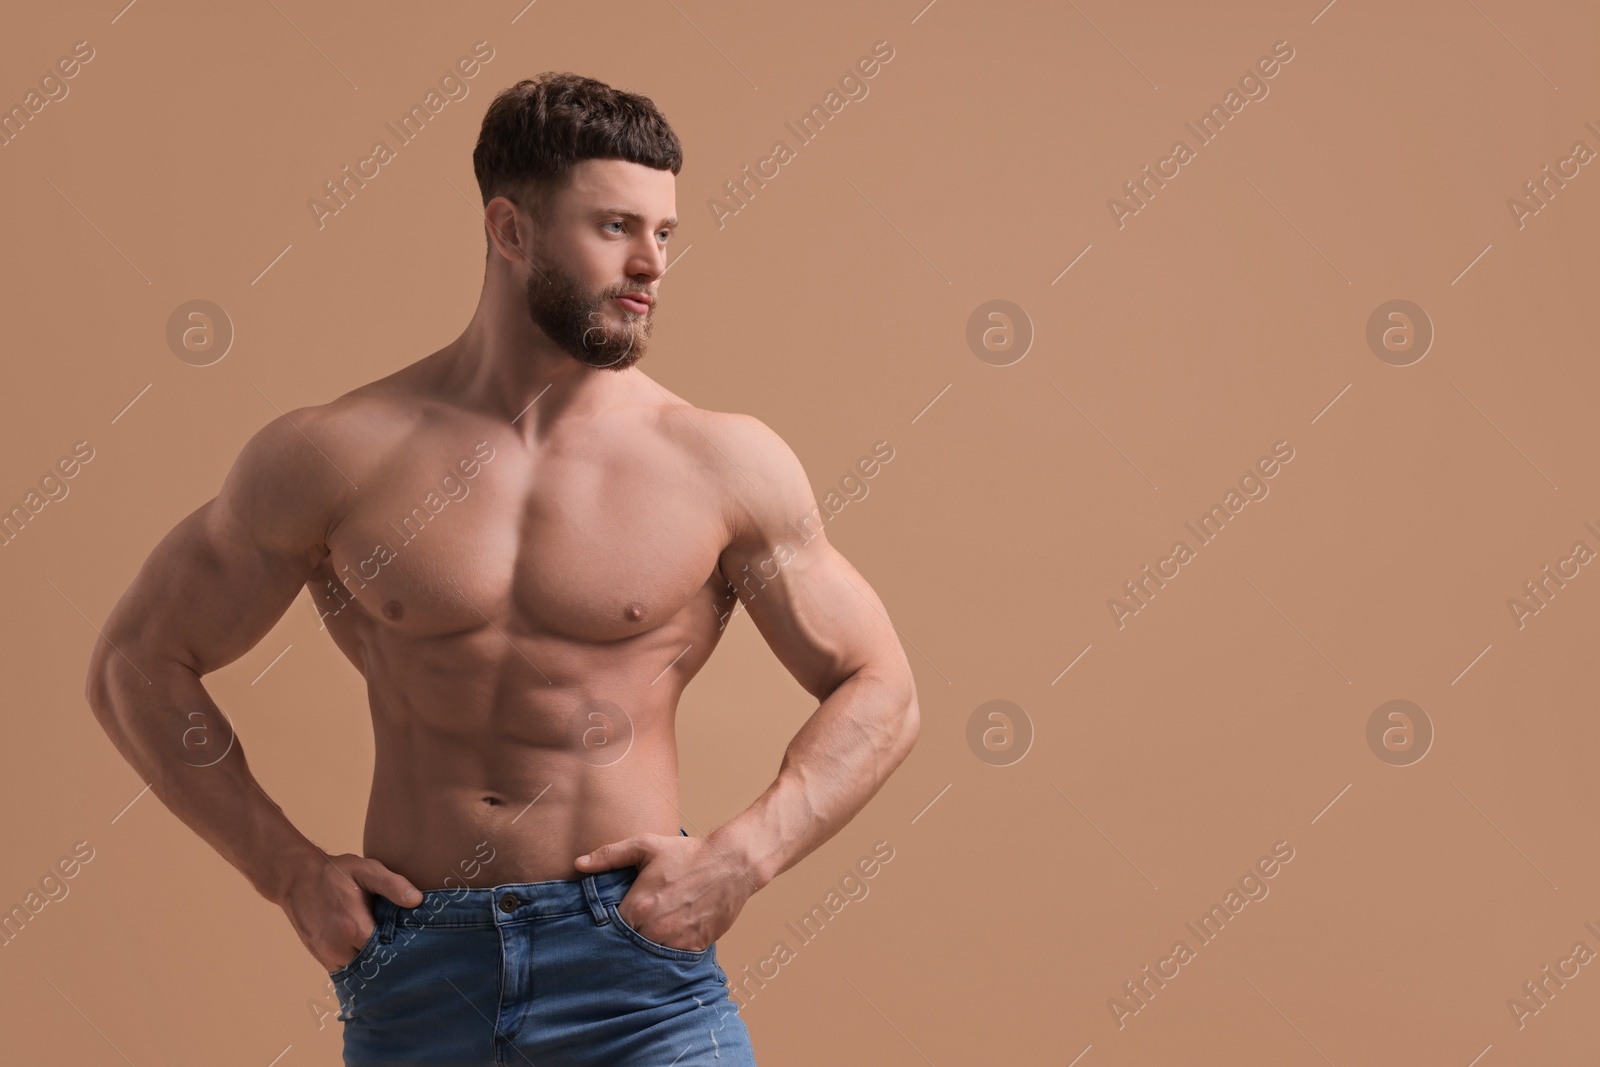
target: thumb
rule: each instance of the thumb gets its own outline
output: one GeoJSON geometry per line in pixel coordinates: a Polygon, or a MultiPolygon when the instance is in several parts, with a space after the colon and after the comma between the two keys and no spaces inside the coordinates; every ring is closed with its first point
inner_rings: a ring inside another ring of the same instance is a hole
{"type": "Polygon", "coordinates": [[[577,858],[576,863],[579,869],[593,873],[633,865],[641,865],[648,855],[648,850],[643,838],[635,836],[602,846],[591,852],[577,858]]]}
{"type": "Polygon", "coordinates": [[[376,861],[372,861],[371,865],[356,869],[356,881],[365,889],[383,896],[399,906],[414,907],[422,903],[423,893],[407,879],[376,861]]]}

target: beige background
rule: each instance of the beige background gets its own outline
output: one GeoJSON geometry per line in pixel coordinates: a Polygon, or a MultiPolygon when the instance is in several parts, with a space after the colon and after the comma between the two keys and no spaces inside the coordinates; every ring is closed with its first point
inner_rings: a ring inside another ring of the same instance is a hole
{"type": "MultiPolygon", "coordinates": [[[[81,840],[95,856],[0,954],[0,1057],[10,1064],[337,1064],[333,994],[281,914],[149,795],[91,718],[81,691],[92,636],[156,540],[214,492],[242,442],[281,409],[320,402],[435,350],[465,326],[481,285],[483,241],[470,155],[484,107],[499,88],[548,68],[578,71],[653,97],[685,141],[677,245],[645,370],[698,406],[756,414],[794,446],[821,497],[879,439],[896,454],[828,529],[889,605],[918,678],[924,727],[918,749],[852,825],[752,900],[718,952],[737,980],[879,840],[896,858],[743,1009],[762,1064],[1568,1064],[1600,1045],[1600,963],[1590,963],[1519,1029],[1506,1002],[1600,927],[1593,774],[1600,567],[1587,566],[1519,630],[1506,602],[1600,523],[1593,318],[1600,166],[1591,162],[1519,230],[1506,202],[1580,140],[1600,151],[1595,6],[1479,0],[1422,3],[819,3],[766,8],[709,0],[624,4],[206,4],[116,1],[5,12],[0,102],[15,103],[80,39],[96,56],[0,155],[5,345],[0,501],[9,508],[79,439],[96,457],[0,554],[7,667],[0,906],[10,909],[81,840]],[[1278,440],[1296,452],[1256,501],[1119,630],[1105,605],[1278,440]],[[1106,204],[1283,39],[1296,54],[1226,129],[1119,230],[1106,204]],[[482,39],[495,58],[320,231],[306,205],[482,39]],[[1223,932],[1120,1029],[1108,1006],[1279,840],[1295,855],[1223,932]],[[225,359],[197,368],[167,348],[167,317],[189,299],[214,300],[237,332],[225,359]],[[1420,304],[1437,334],[1421,362],[1392,367],[1367,347],[1367,319],[1394,298],[1420,304]],[[994,367],[967,347],[968,317],[991,298],[1019,304],[1036,336],[1022,360],[994,367]],[[1392,766],[1367,744],[1368,718],[1392,698],[1419,704],[1435,734],[1421,761],[1392,766]],[[967,743],[974,710],[997,698],[1020,705],[1034,735],[1021,760],[996,767],[967,743]],[[881,39],[895,56],[808,146],[785,130],[881,39]],[[796,157],[719,229],[707,202],[782,138],[796,157]]],[[[358,851],[373,752],[362,687],[302,599],[257,650],[208,680],[270,795],[324,848],[358,851]]],[[[769,782],[786,741],[813,707],[742,616],[681,708],[685,826],[701,834],[737,812],[769,782]]]]}

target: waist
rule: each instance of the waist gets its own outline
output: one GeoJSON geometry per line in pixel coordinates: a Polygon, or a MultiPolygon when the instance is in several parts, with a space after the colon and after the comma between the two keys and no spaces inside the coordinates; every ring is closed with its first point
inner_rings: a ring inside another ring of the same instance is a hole
{"type": "MultiPolygon", "coordinates": [[[[640,872],[637,866],[631,865],[571,879],[508,882],[475,888],[463,886],[423,890],[423,901],[415,907],[400,906],[380,895],[368,893],[376,921],[395,927],[489,926],[530,919],[551,918],[578,913],[620,902],[640,872]]],[[[680,835],[689,836],[681,826],[680,835]]]]}
{"type": "Polygon", "coordinates": [[[675,797],[651,784],[665,776],[612,776],[612,782],[558,779],[541,789],[500,790],[490,793],[468,787],[438,789],[412,783],[408,788],[381,772],[374,779],[363,838],[363,854],[407,878],[421,891],[580,878],[575,858],[601,846],[644,833],[668,835],[683,831],[675,797]]]}

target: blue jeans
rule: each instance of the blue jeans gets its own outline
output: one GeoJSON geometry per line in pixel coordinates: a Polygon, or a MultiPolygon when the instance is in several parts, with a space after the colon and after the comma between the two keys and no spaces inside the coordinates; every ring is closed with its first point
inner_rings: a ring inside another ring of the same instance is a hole
{"type": "Polygon", "coordinates": [[[415,909],[369,894],[377,926],[353,962],[330,974],[339,997],[346,1065],[431,1067],[755,1067],[753,1048],[716,957],[716,943],[696,952],[653,942],[626,925],[616,908],[639,872],[631,866],[569,880],[511,883],[488,888],[429,890],[415,909]]]}

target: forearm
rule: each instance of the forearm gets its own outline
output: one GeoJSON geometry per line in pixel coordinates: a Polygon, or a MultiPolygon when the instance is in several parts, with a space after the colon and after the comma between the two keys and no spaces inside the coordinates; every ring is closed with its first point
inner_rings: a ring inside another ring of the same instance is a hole
{"type": "Polygon", "coordinates": [[[919,711],[911,678],[862,669],[838,686],[819,706],[788,745],[776,779],[749,808],[708,835],[708,839],[737,862],[759,889],[837,833],[862,809],[911,750],[919,730],[919,711]]]}
{"type": "Polygon", "coordinates": [[[137,669],[119,654],[102,646],[94,655],[86,691],[92,711],[118,750],[166,807],[229,862],[266,898],[279,903],[292,875],[306,863],[324,862],[325,853],[295,828],[279,807],[267,797],[249,770],[240,741],[193,671],[178,663],[134,652],[137,669]]]}

